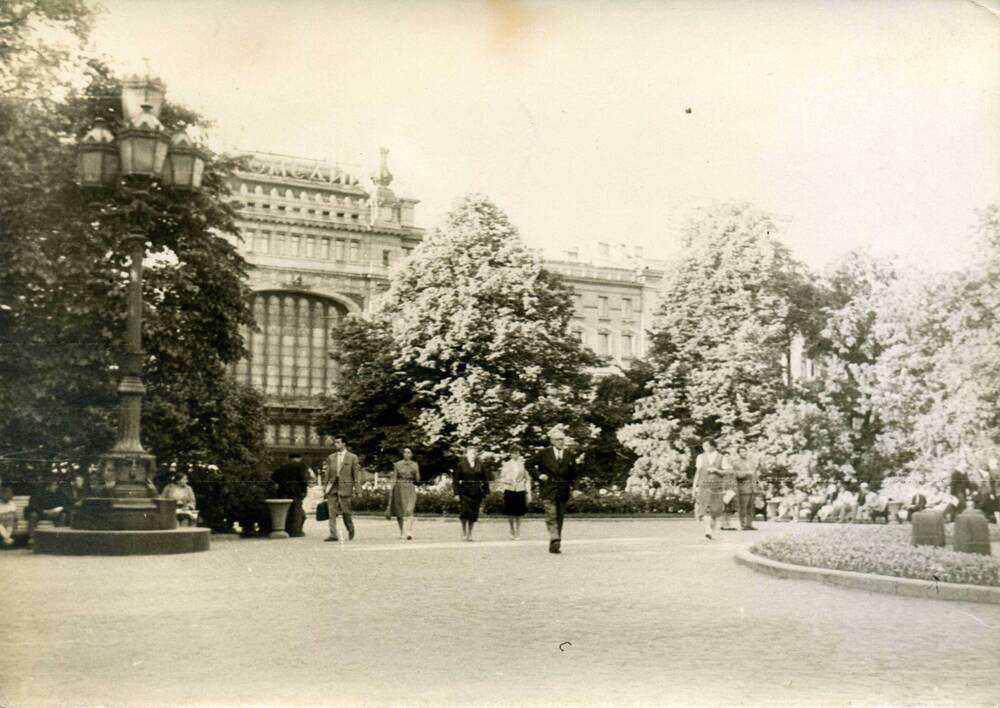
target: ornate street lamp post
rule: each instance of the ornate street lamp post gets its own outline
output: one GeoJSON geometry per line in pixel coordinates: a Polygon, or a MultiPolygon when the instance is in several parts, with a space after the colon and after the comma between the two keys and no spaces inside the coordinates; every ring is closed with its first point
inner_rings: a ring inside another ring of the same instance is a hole
{"type": "MultiPolygon", "coordinates": [[[[190,544],[147,532],[185,531],[176,528],[175,501],[151,498],[150,486],[155,470],[155,458],[144,450],[141,441],[141,410],[145,388],[141,379],[143,357],[141,337],[143,264],[146,235],[132,227],[121,242],[130,259],[125,355],[118,390],[120,405],[117,439],[111,450],[102,457],[100,467],[102,485],[96,496],[85,499],[73,522],[73,528],[65,533],[41,535],[35,551],[62,553],[137,553],[175,552],[207,549],[207,529],[195,529],[204,533],[204,547],[180,548],[190,544]]],[[[116,136],[104,120],[99,120],[77,145],[77,178],[84,188],[120,188],[123,180],[148,184],[157,182],[175,189],[196,189],[200,187],[206,157],[184,132],[170,137],[158,117],[166,90],[163,83],[156,78],[133,76],[123,81],[122,102],[124,121],[116,136]]]]}

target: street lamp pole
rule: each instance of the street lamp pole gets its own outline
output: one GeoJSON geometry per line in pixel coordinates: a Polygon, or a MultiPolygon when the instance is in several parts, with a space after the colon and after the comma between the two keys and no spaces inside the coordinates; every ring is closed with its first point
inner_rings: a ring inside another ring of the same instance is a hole
{"type": "MultiPolygon", "coordinates": [[[[143,352],[141,331],[143,302],[142,289],[146,234],[133,227],[122,240],[122,248],[128,253],[130,274],[128,287],[125,355],[122,364],[122,378],[117,388],[120,404],[117,438],[111,450],[102,456],[100,466],[101,483],[99,496],[86,500],[74,528],[103,529],[150,529],[173,528],[176,522],[166,500],[154,499],[151,484],[155,470],[155,458],[143,448],[141,440],[141,413],[145,387],[142,381],[143,352]]],[[[164,100],[165,88],[161,80],[147,76],[130,76],[123,81],[122,101],[123,121],[117,135],[100,119],[78,145],[78,178],[84,188],[119,188],[122,178],[138,180],[146,185],[156,182],[173,189],[196,189],[200,187],[205,161],[204,155],[184,132],[169,136],[158,118],[164,100]]]]}

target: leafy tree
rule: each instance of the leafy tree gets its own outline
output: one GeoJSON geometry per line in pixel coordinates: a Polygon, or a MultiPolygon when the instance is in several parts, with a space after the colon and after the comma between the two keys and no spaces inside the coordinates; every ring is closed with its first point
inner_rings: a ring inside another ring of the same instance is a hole
{"type": "Polygon", "coordinates": [[[761,434],[763,420],[787,395],[786,366],[789,343],[802,324],[806,308],[792,299],[795,294],[809,292],[809,283],[803,271],[776,237],[776,228],[768,216],[744,204],[729,204],[704,213],[684,230],[684,256],[666,275],[662,299],[652,334],[651,361],[656,373],[649,395],[636,404],[635,422],[621,430],[620,439],[639,456],[636,466],[660,476],[681,476],[691,459],[689,453],[703,436],[721,436],[724,442],[738,442],[761,434]]]}
{"type": "Polygon", "coordinates": [[[813,321],[816,325],[804,351],[820,362],[816,379],[799,382],[790,392],[791,396],[764,420],[763,433],[756,446],[779,472],[793,474],[801,480],[857,480],[879,483],[886,463],[878,453],[876,442],[881,426],[877,411],[860,387],[859,376],[880,357],[882,345],[875,333],[878,306],[897,277],[894,264],[859,253],[850,253],[829,267],[814,285],[812,302],[817,308],[813,321]]]}
{"type": "Polygon", "coordinates": [[[324,430],[349,429],[355,418],[375,432],[358,436],[376,457],[384,447],[398,447],[404,439],[440,454],[456,445],[475,443],[488,451],[501,452],[513,440],[537,446],[553,424],[562,424],[573,437],[584,438],[590,433],[582,418],[591,386],[587,368],[598,362],[568,330],[573,308],[569,291],[554,275],[543,270],[537,257],[527,249],[503,212],[481,195],[467,195],[399,268],[380,304],[376,323],[343,325],[340,389],[324,416],[324,430]]]}
{"type": "Polygon", "coordinates": [[[595,382],[593,400],[586,410],[584,420],[595,433],[586,443],[583,474],[598,485],[623,484],[637,456],[618,440],[617,431],[630,422],[636,401],[646,394],[646,387],[652,379],[653,371],[649,364],[641,360],[634,360],[629,368],[621,372],[600,377],[595,382]]]}
{"type": "Polygon", "coordinates": [[[1000,330],[995,309],[1000,302],[1000,232],[997,206],[982,211],[977,231],[980,259],[973,267],[960,272],[933,274],[914,273],[898,282],[880,304],[875,331],[885,346],[877,361],[865,369],[860,379],[861,387],[879,413],[883,426],[877,441],[878,451],[895,465],[897,473],[910,476],[915,480],[943,484],[954,465],[960,461],[979,462],[984,455],[995,453],[1000,439],[1000,330]]]}
{"type": "MultiPolygon", "coordinates": [[[[117,411],[115,388],[126,314],[127,258],[117,245],[125,230],[140,227],[147,238],[148,268],[144,286],[144,380],[147,386],[143,439],[162,462],[200,457],[253,487],[253,470],[263,452],[262,403],[257,395],[226,378],[226,367],[246,353],[239,327],[253,325],[246,282],[246,263],[223,235],[236,236],[234,203],[230,202],[226,178],[235,162],[217,155],[206,167],[202,191],[186,193],[122,179],[119,189],[82,190],[73,185],[75,158],[67,143],[85,133],[98,115],[120,124],[119,83],[102,63],[90,62],[86,89],[50,106],[44,114],[29,105],[11,109],[17,120],[0,129],[0,163],[6,172],[0,182],[0,257],[4,262],[0,294],[0,369],[9,385],[0,390],[0,437],[12,448],[36,448],[90,462],[111,446],[117,411]]],[[[199,123],[200,117],[180,106],[167,104],[160,118],[172,132],[199,123]]]]}

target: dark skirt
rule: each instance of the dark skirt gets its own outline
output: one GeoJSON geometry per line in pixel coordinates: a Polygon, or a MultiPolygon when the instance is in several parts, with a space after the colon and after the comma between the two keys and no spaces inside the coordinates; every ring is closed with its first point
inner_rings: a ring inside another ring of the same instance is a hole
{"type": "Polygon", "coordinates": [[[525,516],[527,508],[527,493],[524,491],[509,491],[504,491],[503,504],[504,514],[508,516],[525,516]]]}
{"type": "Polygon", "coordinates": [[[459,499],[459,505],[460,509],[459,516],[460,520],[474,522],[478,520],[482,497],[478,495],[474,496],[469,496],[461,495],[459,499]]]}

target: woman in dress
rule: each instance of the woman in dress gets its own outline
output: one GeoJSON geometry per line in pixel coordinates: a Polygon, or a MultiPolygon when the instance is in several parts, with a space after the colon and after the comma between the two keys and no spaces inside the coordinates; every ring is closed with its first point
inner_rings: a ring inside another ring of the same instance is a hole
{"type": "Polygon", "coordinates": [[[510,459],[503,464],[501,472],[500,487],[503,491],[503,502],[504,512],[508,519],[510,528],[511,540],[519,540],[520,534],[521,521],[527,510],[527,504],[531,499],[531,487],[530,478],[526,470],[521,447],[514,443],[510,448],[510,459]]]}
{"type": "Polygon", "coordinates": [[[695,492],[695,517],[703,521],[705,530],[705,537],[711,541],[716,528],[717,521],[724,511],[723,495],[724,459],[722,455],[717,449],[712,439],[705,439],[702,444],[703,452],[696,457],[696,472],[693,482],[693,488],[695,492]]]}
{"type": "Polygon", "coordinates": [[[416,496],[415,483],[420,481],[419,465],[413,459],[412,449],[404,447],[402,460],[395,462],[390,477],[391,490],[390,503],[390,514],[396,518],[400,533],[400,538],[412,539],[412,534],[416,496]]]}
{"type": "Polygon", "coordinates": [[[171,482],[162,490],[162,497],[168,499],[174,499],[176,503],[176,510],[178,521],[183,527],[197,522],[196,498],[193,490],[188,483],[188,476],[184,473],[177,473],[172,478],[171,482]]]}

